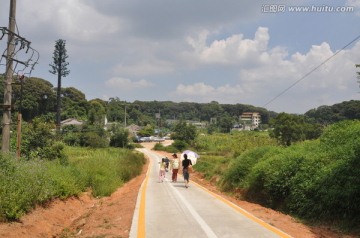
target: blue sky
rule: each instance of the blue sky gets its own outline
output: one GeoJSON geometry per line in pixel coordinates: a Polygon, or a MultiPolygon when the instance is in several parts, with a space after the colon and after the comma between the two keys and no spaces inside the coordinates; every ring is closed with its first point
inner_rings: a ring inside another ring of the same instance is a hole
{"type": "MultiPolygon", "coordinates": [[[[359,88],[355,75],[356,69],[354,65],[360,63],[360,41],[355,42],[339,53],[329,61],[283,94],[277,97],[282,92],[347,44],[360,35],[360,1],[356,0],[221,0],[184,0],[180,1],[158,0],[151,1],[139,0],[54,0],[50,1],[36,0],[18,0],[16,15],[17,26],[20,35],[32,42],[31,46],[39,52],[40,58],[30,76],[46,79],[56,86],[56,76],[49,73],[55,41],[59,39],[65,39],[69,58],[70,75],[63,79],[63,87],[74,87],[85,93],[87,99],[100,98],[106,100],[113,96],[131,102],[135,100],[151,101],[155,100],[180,102],[184,101],[206,103],[212,101],[233,104],[248,104],[266,108],[277,112],[302,113],[322,105],[330,105],[344,101],[360,99],[359,88]],[[299,12],[290,12],[293,6],[298,7],[299,12]]],[[[8,19],[10,0],[0,0],[0,26],[8,27],[8,19]]],[[[0,43],[0,49],[5,51],[6,41],[4,36],[0,43]]],[[[0,67],[0,73],[5,71],[3,58],[0,67]]]]}

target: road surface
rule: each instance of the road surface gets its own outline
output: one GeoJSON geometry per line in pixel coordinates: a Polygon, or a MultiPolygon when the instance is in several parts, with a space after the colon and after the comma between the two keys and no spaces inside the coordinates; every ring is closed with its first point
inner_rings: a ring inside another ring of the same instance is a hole
{"type": "Polygon", "coordinates": [[[190,188],[185,188],[184,181],[182,175],[178,173],[178,182],[171,182],[171,171],[167,172],[165,181],[161,183],[158,178],[159,170],[159,162],[162,157],[155,152],[148,149],[138,149],[142,152],[147,155],[150,160],[149,170],[145,179],[140,189],[138,197],[129,238],[141,238],[145,237],[152,238],[160,238],[164,237],[179,238],[199,238],[206,237],[217,238],[234,237],[238,238],[287,237],[292,237],[272,226],[253,216],[234,204],[211,192],[199,185],[191,181],[191,174],[190,177],[190,188]]]}

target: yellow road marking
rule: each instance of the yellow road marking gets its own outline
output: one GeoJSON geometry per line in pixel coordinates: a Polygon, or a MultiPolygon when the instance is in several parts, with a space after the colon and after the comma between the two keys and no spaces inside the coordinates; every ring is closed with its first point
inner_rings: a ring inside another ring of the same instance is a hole
{"type": "Polygon", "coordinates": [[[212,192],[204,187],[200,185],[195,182],[191,181],[191,183],[195,184],[195,185],[216,198],[221,201],[233,208],[248,218],[264,227],[278,235],[283,238],[291,238],[291,236],[278,229],[271,225],[256,217],[250,213],[231,202],[215,193],[212,192]]]}
{"type": "Polygon", "coordinates": [[[145,210],[146,194],[146,190],[148,182],[149,177],[149,173],[152,167],[152,161],[153,160],[149,159],[149,165],[145,180],[140,192],[141,192],[140,204],[139,209],[139,215],[138,222],[137,237],[140,238],[144,238],[146,237],[145,220],[145,210]]]}

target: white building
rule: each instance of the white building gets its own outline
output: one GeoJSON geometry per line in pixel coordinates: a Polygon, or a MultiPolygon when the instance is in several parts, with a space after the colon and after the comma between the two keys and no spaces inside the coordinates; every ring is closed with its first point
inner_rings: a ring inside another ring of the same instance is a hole
{"type": "Polygon", "coordinates": [[[240,121],[243,125],[243,129],[246,130],[252,130],[259,127],[259,126],[261,122],[261,118],[260,113],[256,112],[245,112],[240,115],[240,121]]]}

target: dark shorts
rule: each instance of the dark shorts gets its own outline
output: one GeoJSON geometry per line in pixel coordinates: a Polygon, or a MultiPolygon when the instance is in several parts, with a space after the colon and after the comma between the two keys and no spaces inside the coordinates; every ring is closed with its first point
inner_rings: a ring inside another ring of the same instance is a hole
{"type": "Polygon", "coordinates": [[[185,180],[189,181],[189,173],[187,168],[185,169],[183,169],[183,175],[185,180]]]}

